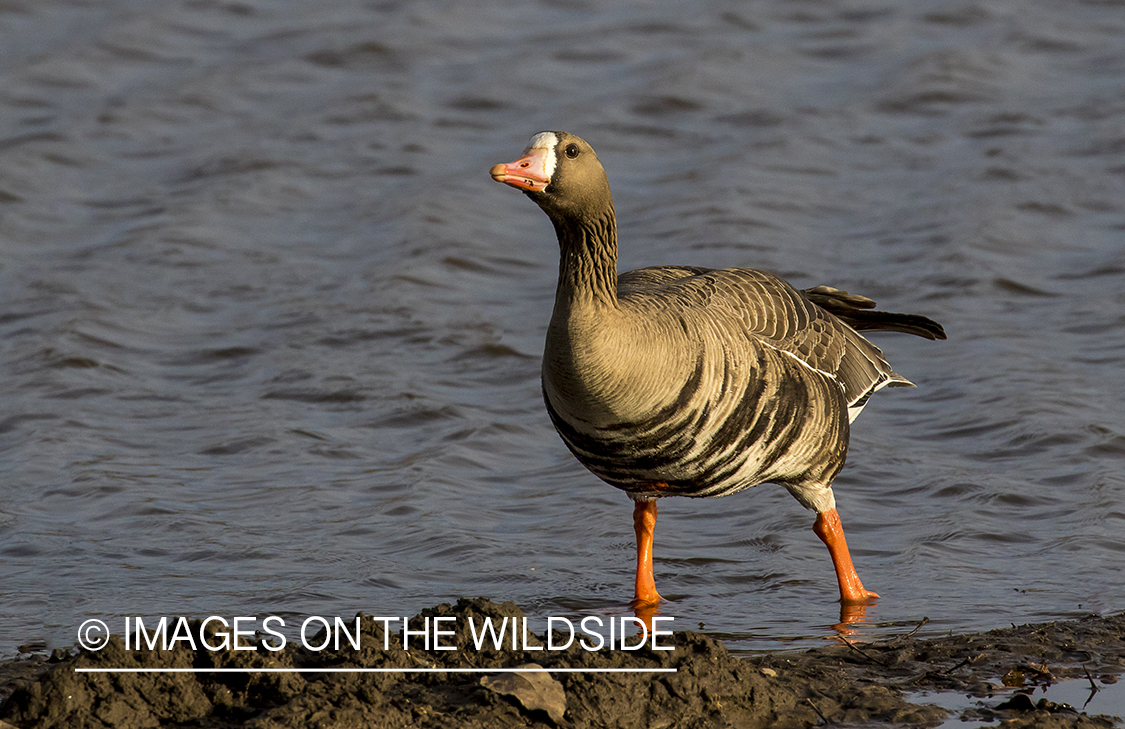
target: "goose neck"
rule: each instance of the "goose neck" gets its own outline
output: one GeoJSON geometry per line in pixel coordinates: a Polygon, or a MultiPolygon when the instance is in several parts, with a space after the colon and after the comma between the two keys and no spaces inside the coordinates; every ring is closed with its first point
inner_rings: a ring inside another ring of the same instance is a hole
{"type": "Polygon", "coordinates": [[[575,221],[555,222],[560,248],[560,270],[556,300],[580,304],[590,304],[617,307],[617,241],[615,220],[611,209],[607,215],[575,221]]]}

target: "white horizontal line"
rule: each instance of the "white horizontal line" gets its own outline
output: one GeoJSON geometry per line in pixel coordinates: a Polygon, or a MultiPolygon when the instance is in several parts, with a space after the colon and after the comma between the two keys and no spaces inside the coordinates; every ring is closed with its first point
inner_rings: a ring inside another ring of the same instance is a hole
{"type": "Polygon", "coordinates": [[[679,670],[675,668],[481,668],[353,668],[348,667],[330,668],[263,668],[75,668],[75,673],[675,673],[679,670]]]}

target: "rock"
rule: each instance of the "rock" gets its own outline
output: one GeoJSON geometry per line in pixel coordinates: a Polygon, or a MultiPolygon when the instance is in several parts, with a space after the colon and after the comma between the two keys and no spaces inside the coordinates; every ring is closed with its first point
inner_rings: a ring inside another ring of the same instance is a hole
{"type": "MultiPolygon", "coordinates": [[[[561,723],[566,710],[566,695],[562,685],[548,673],[530,672],[521,674],[506,673],[495,676],[486,676],[481,679],[482,686],[499,694],[513,696],[529,711],[542,710],[557,724],[561,723]]],[[[542,669],[538,664],[528,663],[517,667],[523,669],[542,669]]]]}

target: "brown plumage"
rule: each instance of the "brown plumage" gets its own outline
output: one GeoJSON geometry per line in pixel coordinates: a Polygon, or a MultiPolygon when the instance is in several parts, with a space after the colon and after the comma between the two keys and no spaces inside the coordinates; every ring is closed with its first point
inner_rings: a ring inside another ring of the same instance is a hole
{"type": "Polygon", "coordinates": [[[814,529],[831,550],[844,603],[864,603],[877,596],[864,588],[850,563],[830,484],[844,463],[850,424],[874,392],[885,386],[911,386],[858,331],[891,330],[944,340],[942,326],[925,317],[874,311],[874,301],[825,286],[799,291],[772,274],[751,269],[709,269],[679,266],[645,268],[618,275],[616,221],[608,181],[596,154],[584,140],[561,131],[535,134],[521,159],[491,168],[492,178],[523,190],[553,222],[560,246],[560,273],[543,361],[543,388],[547,409],[561,437],[578,459],[597,476],[628,493],[636,502],[634,520],[639,545],[635,603],[650,606],[660,601],[651,574],[651,545],[658,496],[710,497],[726,495],[767,481],[781,484],[818,516],[814,529]]]}

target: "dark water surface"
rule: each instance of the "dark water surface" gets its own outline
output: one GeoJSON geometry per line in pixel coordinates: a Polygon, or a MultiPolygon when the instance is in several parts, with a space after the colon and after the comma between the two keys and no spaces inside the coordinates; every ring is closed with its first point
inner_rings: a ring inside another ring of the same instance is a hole
{"type": "MultiPolygon", "coordinates": [[[[864,584],[883,595],[858,630],[875,637],[931,618],[922,635],[1125,610],[1125,3],[1106,0],[739,2],[379,2],[7,0],[0,9],[0,656],[33,639],[70,646],[82,620],[130,615],[404,615],[463,595],[515,600],[533,615],[627,614],[633,551],[630,501],[575,463],[551,428],[540,398],[539,357],[554,290],[558,251],[548,219],[525,197],[489,180],[490,165],[515,158],[533,131],[564,128],[590,140],[610,172],[621,229],[622,268],[665,263],[768,268],[803,286],[828,283],[945,323],[949,342],[879,336],[892,364],[920,388],[880,393],[855,424],[850,463],[836,483],[840,509],[864,584]]],[[[707,627],[741,650],[767,649],[824,640],[838,618],[830,562],[807,513],[780,487],[766,486],[723,500],[662,502],[656,545],[657,581],[677,628],[707,627]]]]}

